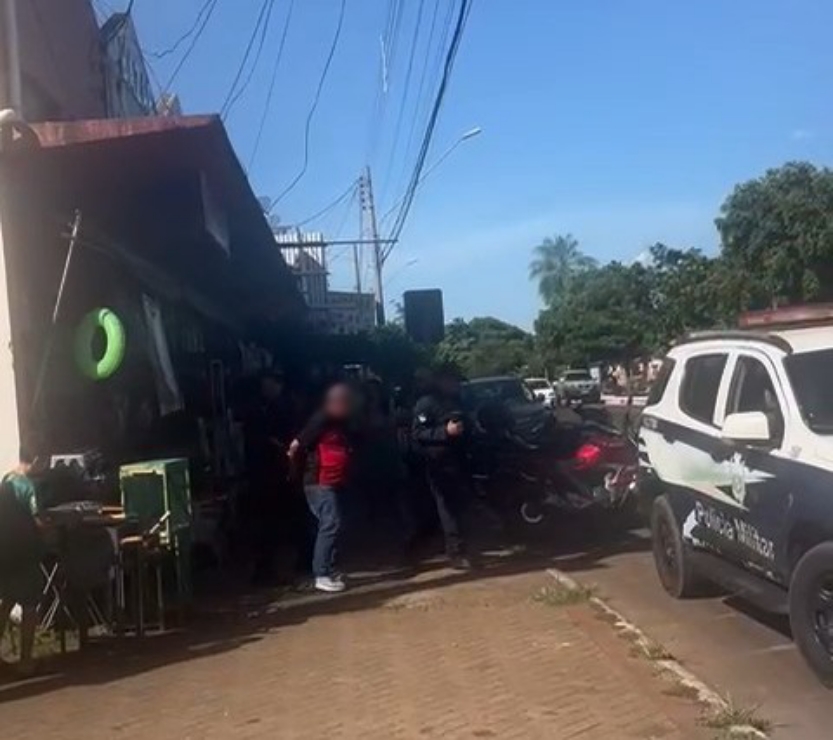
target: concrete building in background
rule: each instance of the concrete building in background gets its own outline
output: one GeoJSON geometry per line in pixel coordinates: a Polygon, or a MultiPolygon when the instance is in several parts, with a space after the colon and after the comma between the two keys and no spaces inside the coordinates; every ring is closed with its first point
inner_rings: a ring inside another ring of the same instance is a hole
{"type": "Polygon", "coordinates": [[[299,289],[309,309],[308,322],[317,331],[330,334],[356,334],[372,330],[376,324],[375,299],[373,294],[330,290],[327,263],[327,245],[323,234],[319,232],[304,232],[294,228],[278,228],[274,234],[285,261],[296,276],[299,289]]]}
{"type": "MultiPolygon", "coordinates": [[[[90,0],[16,0],[14,5],[22,103],[19,112],[28,123],[113,118],[133,118],[157,114],[157,108],[149,73],[132,18],[126,13],[114,13],[100,29],[90,0]]],[[[0,13],[3,52],[0,56],[0,79],[6,88],[9,77],[9,51],[6,13],[0,13]]],[[[165,101],[167,115],[181,115],[179,101],[170,94],[165,101]]],[[[0,94],[5,99],[10,98],[10,91],[4,89],[0,94]]]]}
{"type": "MultiPolygon", "coordinates": [[[[29,122],[58,121],[106,118],[104,83],[104,69],[98,25],[90,0],[18,0],[15,4],[17,20],[17,39],[22,105],[19,113],[29,122]]],[[[3,52],[0,56],[0,75],[4,88],[8,86],[9,72],[7,31],[3,17],[3,52]]],[[[1,93],[4,100],[9,99],[9,91],[5,89],[1,93]]]]}
{"type": "Polygon", "coordinates": [[[318,309],[326,307],[328,288],[328,274],[326,262],[326,247],[323,234],[319,232],[303,232],[297,229],[286,228],[275,230],[275,238],[280,248],[284,260],[296,276],[300,291],[308,307],[318,309]]]}
{"type": "Polygon", "coordinates": [[[101,51],[104,62],[104,76],[107,116],[111,118],[132,118],[157,114],[157,107],[153,93],[149,72],[132,17],[125,13],[114,13],[104,24],[101,29],[101,51]]]}
{"type": "Polygon", "coordinates": [[[359,293],[347,291],[328,291],[327,311],[328,331],[333,334],[354,334],[372,331],[376,324],[376,305],[374,293],[359,293]]]}

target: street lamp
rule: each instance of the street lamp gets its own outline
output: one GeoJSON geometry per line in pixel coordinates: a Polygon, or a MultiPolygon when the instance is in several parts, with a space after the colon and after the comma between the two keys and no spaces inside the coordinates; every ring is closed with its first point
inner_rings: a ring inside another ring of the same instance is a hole
{"type": "MultiPolygon", "coordinates": [[[[426,178],[440,166],[460,145],[482,133],[482,127],[476,126],[465,132],[422,173],[416,184],[417,187],[424,182],[426,178]]],[[[382,223],[388,220],[391,215],[401,206],[407,195],[407,191],[382,217],[382,223]]]]}

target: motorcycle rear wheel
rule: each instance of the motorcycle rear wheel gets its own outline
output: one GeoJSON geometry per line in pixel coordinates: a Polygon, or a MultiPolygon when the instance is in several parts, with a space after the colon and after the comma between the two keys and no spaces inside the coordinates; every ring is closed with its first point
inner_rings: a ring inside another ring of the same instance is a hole
{"type": "Polygon", "coordinates": [[[526,501],[520,505],[520,513],[521,517],[525,523],[534,526],[541,524],[545,518],[545,514],[543,506],[540,502],[526,501]]]}

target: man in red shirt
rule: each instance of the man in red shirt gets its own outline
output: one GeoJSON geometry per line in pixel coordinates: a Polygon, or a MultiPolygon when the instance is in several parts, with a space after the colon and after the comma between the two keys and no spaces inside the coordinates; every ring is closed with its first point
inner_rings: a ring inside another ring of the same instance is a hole
{"type": "Polygon", "coordinates": [[[313,569],[316,589],[330,593],[345,591],[345,583],[335,571],[336,546],[341,526],[340,490],[348,483],[353,455],[353,426],[355,399],[352,389],[345,384],[336,384],[328,390],[322,410],[313,416],[289,448],[289,456],[296,470],[303,464],[305,493],[309,508],[318,521],[318,527],[313,556],[313,569]]]}

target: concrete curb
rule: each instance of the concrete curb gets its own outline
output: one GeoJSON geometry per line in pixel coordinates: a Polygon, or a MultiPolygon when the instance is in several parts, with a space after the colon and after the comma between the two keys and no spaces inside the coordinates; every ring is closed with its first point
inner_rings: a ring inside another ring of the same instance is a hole
{"type": "MultiPolygon", "coordinates": [[[[615,630],[637,647],[644,657],[648,658],[660,669],[660,673],[665,679],[673,682],[691,691],[696,697],[696,701],[706,710],[715,713],[728,710],[731,705],[726,699],[686,668],[674,658],[655,659],[650,655],[656,644],[643,631],[602,599],[596,596],[591,596],[588,601],[602,613],[611,619],[615,630]]],[[[770,736],[749,725],[739,725],[726,729],[726,737],[754,740],[767,740],[770,736]]],[[[582,590],[582,586],[570,576],[555,568],[551,568],[546,571],[561,587],[571,590],[582,590]]]]}

